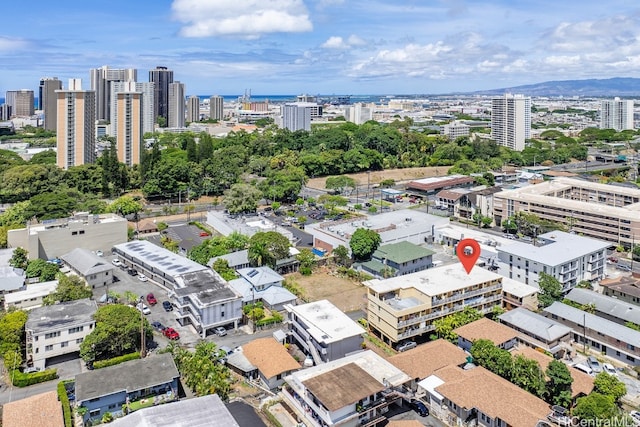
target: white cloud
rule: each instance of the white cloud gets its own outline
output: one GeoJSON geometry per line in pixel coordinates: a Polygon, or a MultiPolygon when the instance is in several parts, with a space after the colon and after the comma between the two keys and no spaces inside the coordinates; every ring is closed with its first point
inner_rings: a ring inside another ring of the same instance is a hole
{"type": "Polygon", "coordinates": [[[0,52],[6,52],[17,51],[22,49],[26,49],[30,43],[23,39],[7,37],[8,36],[0,36],[0,52]]]}
{"type": "Polygon", "coordinates": [[[190,37],[234,36],[249,38],[255,38],[267,33],[291,33],[311,31],[313,27],[307,10],[302,0],[174,0],[172,5],[173,17],[184,25],[180,31],[181,36],[190,37]]]}
{"type": "Polygon", "coordinates": [[[320,46],[323,48],[330,49],[345,49],[349,47],[349,45],[341,38],[343,37],[336,36],[332,36],[320,46]]]}
{"type": "Polygon", "coordinates": [[[366,45],[366,41],[363,39],[355,35],[351,35],[348,39],[348,44],[351,46],[362,46],[366,45]]]}

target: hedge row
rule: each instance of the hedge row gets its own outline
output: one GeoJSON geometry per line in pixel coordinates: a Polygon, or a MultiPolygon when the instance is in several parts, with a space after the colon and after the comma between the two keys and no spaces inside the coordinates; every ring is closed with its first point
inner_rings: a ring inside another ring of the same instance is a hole
{"type": "Polygon", "coordinates": [[[57,390],[58,398],[62,406],[65,427],[72,427],[72,419],[70,402],[66,390],[65,385],[65,381],[60,381],[57,386],[57,390]]]}
{"type": "Polygon", "coordinates": [[[140,359],[140,353],[138,352],[131,353],[109,359],[106,360],[96,361],[93,364],[94,369],[98,369],[119,364],[131,360],[140,359]]]}
{"type": "Polygon", "coordinates": [[[17,387],[25,387],[31,385],[48,381],[58,378],[57,371],[56,369],[49,369],[39,372],[26,374],[17,370],[9,371],[10,378],[12,379],[12,384],[17,387]]]}

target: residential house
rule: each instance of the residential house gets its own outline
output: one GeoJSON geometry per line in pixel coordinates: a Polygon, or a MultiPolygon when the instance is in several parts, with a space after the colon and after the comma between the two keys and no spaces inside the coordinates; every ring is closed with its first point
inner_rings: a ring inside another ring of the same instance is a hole
{"type": "Polygon", "coordinates": [[[27,365],[44,369],[48,360],[55,357],[77,352],[80,350],[80,345],[86,336],[94,330],[95,324],[94,315],[97,309],[97,305],[95,301],[88,299],[81,299],[32,309],[28,314],[28,318],[25,325],[26,341],[26,359],[27,365]]]}
{"type": "Polygon", "coordinates": [[[93,290],[97,287],[106,286],[113,281],[114,272],[115,266],[104,258],[100,257],[88,250],[81,248],[75,248],[70,252],[59,257],[74,273],[83,278],[93,290]]]}
{"type": "Polygon", "coordinates": [[[300,348],[305,353],[312,356],[315,363],[320,364],[341,358],[347,355],[362,349],[364,329],[335,306],[327,300],[322,300],[296,306],[290,305],[284,306],[287,311],[291,338],[300,348]]]}
{"type": "Polygon", "coordinates": [[[25,288],[26,274],[24,270],[22,269],[9,266],[0,266],[0,295],[5,295],[14,292],[22,290],[25,288]]]}
{"type": "Polygon", "coordinates": [[[445,210],[454,216],[459,217],[459,215],[454,214],[457,210],[459,214],[460,201],[463,197],[465,195],[471,191],[470,189],[455,188],[457,189],[446,190],[442,190],[438,192],[435,196],[435,208],[438,209],[445,210]]]}
{"type": "Polygon", "coordinates": [[[286,289],[282,285],[284,278],[269,267],[250,267],[237,270],[239,278],[229,281],[229,286],[242,296],[243,305],[262,301],[265,307],[271,310],[278,311],[283,311],[286,304],[295,304],[298,297],[286,289]]]}
{"type": "Polygon", "coordinates": [[[410,192],[414,192],[423,195],[428,195],[435,194],[442,190],[457,188],[462,188],[471,186],[476,181],[473,177],[465,175],[450,175],[438,177],[433,177],[420,179],[409,182],[406,187],[410,192]]]}
{"type": "Polygon", "coordinates": [[[386,278],[394,276],[399,276],[424,270],[433,266],[432,257],[435,252],[410,242],[404,241],[380,246],[373,254],[371,260],[361,264],[362,269],[378,278],[386,278]]]}
{"type": "Polygon", "coordinates": [[[611,243],[556,230],[539,236],[531,243],[516,241],[508,245],[497,247],[498,257],[498,272],[502,275],[527,284],[538,287],[540,273],[548,274],[558,280],[562,286],[565,293],[582,281],[596,282],[604,278],[606,269],[606,251],[611,243]]]}
{"type": "Polygon", "coordinates": [[[182,400],[168,404],[152,406],[138,410],[124,417],[116,419],[110,423],[110,427],[136,427],[169,426],[210,427],[215,419],[215,425],[230,427],[240,427],[240,426],[227,407],[217,394],[211,394],[182,400]]]}
{"type": "Polygon", "coordinates": [[[257,369],[260,380],[265,387],[269,389],[274,389],[280,386],[284,383],[284,377],[301,368],[300,364],[292,357],[284,346],[272,337],[267,337],[253,340],[242,346],[242,353],[248,360],[257,369]]]}
{"type": "Polygon", "coordinates": [[[505,277],[502,282],[503,286],[502,297],[502,307],[508,311],[518,307],[522,307],[534,311],[538,309],[538,299],[539,289],[536,287],[531,285],[527,285],[521,282],[505,277]]]}
{"type": "Polygon", "coordinates": [[[28,310],[42,306],[44,297],[52,293],[56,290],[58,283],[57,279],[53,281],[43,282],[30,284],[26,286],[26,289],[14,292],[4,295],[4,309],[7,310],[12,307],[23,310],[28,310]]]}
{"type": "Polygon", "coordinates": [[[116,416],[122,413],[123,406],[144,398],[158,400],[174,400],[177,396],[179,374],[172,355],[164,353],[78,374],[75,378],[76,405],[88,409],[83,418],[85,423],[91,420],[101,419],[104,414],[108,412],[116,416]]]}
{"type": "Polygon", "coordinates": [[[137,235],[142,235],[151,234],[159,232],[158,226],[156,220],[146,219],[142,219],[134,222],[128,222],[128,227],[136,231],[137,235]]]}
{"type": "Polygon", "coordinates": [[[502,276],[481,268],[475,268],[468,275],[460,263],[433,268],[402,276],[382,280],[374,279],[366,282],[368,301],[367,317],[370,328],[375,335],[387,343],[395,345],[404,340],[415,338],[430,333],[435,329],[434,321],[462,310],[466,307],[475,308],[483,313],[488,313],[501,304],[502,298],[502,276]]]}
{"type": "Polygon", "coordinates": [[[392,398],[394,390],[411,380],[408,376],[373,351],[368,350],[306,369],[297,371],[285,378],[286,385],[283,389],[282,393],[287,403],[307,425],[315,427],[330,426],[364,427],[376,425],[386,420],[385,414],[391,402],[398,398],[392,398]]]}
{"type": "Polygon", "coordinates": [[[546,317],[523,308],[517,308],[500,315],[498,318],[501,323],[510,327],[519,332],[518,339],[518,343],[537,349],[547,351],[552,354],[557,358],[561,358],[566,352],[570,350],[571,332],[571,328],[546,317]]]}
{"type": "Polygon", "coordinates": [[[457,328],[452,331],[458,335],[458,346],[466,351],[470,351],[473,344],[476,340],[482,339],[491,341],[496,347],[506,350],[512,349],[517,343],[518,332],[515,330],[505,325],[484,317],[475,321],[457,328]]]}
{"type": "Polygon", "coordinates": [[[623,276],[617,276],[619,277],[608,278],[600,281],[599,285],[603,288],[603,294],[607,296],[614,297],[621,301],[622,301],[636,305],[640,305],[640,279],[635,277],[623,276]]]}
{"type": "Polygon", "coordinates": [[[623,325],[627,323],[632,323],[636,325],[640,325],[640,310],[638,310],[638,306],[618,299],[610,296],[607,296],[591,290],[579,288],[575,288],[565,296],[566,299],[582,306],[591,306],[596,310],[592,313],[598,316],[617,323],[623,325]]]}
{"type": "Polygon", "coordinates": [[[29,259],[35,259],[39,258],[47,260],[56,258],[77,248],[83,248],[93,251],[109,252],[113,246],[127,241],[127,222],[125,218],[114,214],[90,214],[85,212],[76,214],[69,218],[42,221],[41,223],[28,223],[26,228],[8,231],[8,247],[21,247],[27,250],[29,259]]]}
{"type": "Polygon", "coordinates": [[[64,427],[65,423],[63,417],[62,408],[56,390],[38,394],[26,398],[8,402],[3,404],[2,409],[2,427],[64,427]]]}
{"type": "Polygon", "coordinates": [[[630,365],[640,365],[640,332],[617,323],[559,302],[555,302],[543,310],[543,316],[559,322],[570,328],[572,337],[575,342],[592,348],[608,356],[630,365]]]}
{"type": "Polygon", "coordinates": [[[213,264],[219,259],[223,259],[227,261],[228,266],[236,271],[240,269],[248,268],[251,266],[248,255],[248,250],[244,250],[238,251],[216,257],[211,258],[207,264],[209,267],[213,267],[213,264]]]}

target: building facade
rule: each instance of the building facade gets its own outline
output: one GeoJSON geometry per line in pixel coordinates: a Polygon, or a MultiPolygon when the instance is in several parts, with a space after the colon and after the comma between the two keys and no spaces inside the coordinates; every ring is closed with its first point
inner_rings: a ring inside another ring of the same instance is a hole
{"type": "Polygon", "coordinates": [[[46,367],[47,360],[54,357],[80,351],[80,345],[86,336],[95,329],[95,321],[93,317],[97,309],[97,305],[95,301],[88,299],[83,299],[53,305],[36,308],[30,311],[28,319],[25,325],[26,341],[26,357],[27,365],[42,369],[46,367]]]}
{"type": "Polygon", "coordinates": [[[50,131],[56,131],[57,123],[57,99],[56,90],[62,90],[62,82],[56,77],[51,78],[47,77],[40,80],[39,89],[39,95],[38,99],[39,109],[43,111],[44,117],[44,129],[50,131]]]}
{"type": "Polygon", "coordinates": [[[196,122],[200,121],[200,98],[195,95],[191,95],[187,100],[187,112],[186,110],[187,117],[186,122],[196,122]]]}
{"type": "Polygon", "coordinates": [[[186,111],[185,96],[185,85],[177,81],[169,84],[168,105],[168,118],[167,122],[169,128],[180,128],[185,127],[185,115],[186,111]]]}
{"type": "Polygon", "coordinates": [[[167,67],[159,66],[156,69],[149,71],[149,82],[154,82],[154,122],[158,124],[158,117],[163,117],[166,125],[168,123],[169,105],[169,84],[173,82],[173,71],[168,69],[167,67]]]}
{"type": "Polygon", "coordinates": [[[443,133],[449,140],[454,141],[458,138],[463,137],[468,137],[470,134],[470,126],[464,123],[456,121],[453,121],[443,126],[443,133]]]}
{"type": "Polygon", "coordinates": [[[460,264],[438,267],[402,276],[382,280],[376,279],[366,282],[368,302],[367,316],[370,328],[381,339],[388,344],[395,345],[402,341],[407,340],[431,333],[435,328],[433,321],[463,310],[467,307],[472,307],[483,313],[489,313],[502,302],[502,276],[480,268],[474,268],[469,275],[460,264]]]}
{"type": "Polygon", "coordinates": [[[68,88],[64,90],[56,90],[57,100],[57,124],[56,128],[57,148],[57,166],[63,169],[95,162],[95,144],[96,134],[95,130],[96,114],[96,106],[95,91],[83,90],[81,79],[70,79],[68,88]]]}
{"type": "Polygon", "coordinates": [[[286,104],[281,107],[282,121],[282,127],[291,131],[292,132],[299,130],[311,131],[311,111],[314,104],[304,103],[289,103],[291,104],[286,104]]]}
{"type": "Polygon", "coordinates": [[[113,99],[115,108],[112,115],[115,120],[112,123],[112,128],[115,133],[118,160],[123,163],[129,166],[140,164],[144,130],[144,118],[143,109],[144,105],[142,92],[136,91],[136,83],[130,82],[121,85],[123,90],[114,90],[113,99]]]}
{"type": "Polygon", "coordinates": [[[520,95],[506,94],[499,97],[493,97],[492,102],[491,131],[491,136],[498,145],[504,146],[517,151],[522,151],[525,147],[525,141],[531,138],[531,98],[520,95]]]}
{"type": "Polygon", "coordinates": [[[29,117],[34,115],[35,108],[34,101],[34,91],[26,89],[20,89],[22,90],[6,91],[5,102],[6,103],[11,106],[12,116],[15,117],[29,117]]]}
{"type": "Polygon", "coordinates": [[[110,132],[113,136],[117,136],[118,122],[117,93],[122,92],[122,93],[137,92],[141,93],[142,134],[153,133],[155,120],[154,113],[154,83],[150,82],[112,82],[111,87],[111,97],[110,132]]]}
{"type": "Polygon", "coordinates": [[[221,96],[215,95],[210,97],[210,113],[209,115],[211,120],[217,120],[219,121],[223,119],[224,115],[224,98],[221,96]]]}
{"type": "Polygon", "coordinates": [[[110,120],[111,98],[112,90],[111,85],[115,82],[135,82],[137,79],[137,69],[115,69],[105,65],[99,68],[90,70],[90,84],[91,90],[95,92],[96,112],[96,120],[110,120]]]}
{"type": "Polygon", "coordinates": [[[617,131],[628,130],[634,129],[634,100],[622,100],[617,97],[612,100],[601,100],[600,121],[600,129],[613,129],[617,131]]]}

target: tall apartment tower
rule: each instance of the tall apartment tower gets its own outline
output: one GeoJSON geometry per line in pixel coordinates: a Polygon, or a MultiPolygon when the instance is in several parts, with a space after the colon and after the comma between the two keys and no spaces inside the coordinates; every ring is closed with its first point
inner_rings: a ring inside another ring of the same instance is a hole
{"type": "Polygon", "coordinates": [[[314,104],[306,103],[289,103],[291,104],[286,104],[281,107],[282,119],[282,127],[288,129],[293,132],[297,130],[302,130],[311,131],[311,111],[314,104]]]}
{"type": "Polygon", "coordinates": [[[96,92],[91,90],[82,90],[81,79],[70,79],[68,89],[57,90],[57,165],[61,168],[66,169],[70,167],[95,162],[95,156],[96,92]]]}
{"type": "Polygon", "coordinates": [[[38,109],[43,111],[44,117],[44,129],[50,131],[55,131],[57,126],[57,98],[56,91],[62,89],[62,82],[56,77],[51,78],[49,77],[45,77],[40,80],[38,102],[38,109]]]}
{"type": "Polygon", "coordinates": [[[530,139],[531,129],[531,98],[522,95],[506,94],[503,96],[492,98],[491,136],[498,144],[510,148],[516,151],[522,151],[525,147],[525,140],[530,139]]]}
{"type": "Polygon", "coordinates": [[[181,128],[185,127],[185,85],[177,81],[169,84],[168,103],[168,127],[173,128],[181,128]]]}
{"type": "Polygon", "coordinates": [[[633,100],[622,100],[616,96],[613,100],[601,100],[600,129],[614,129],[618,131],[634,129],[634,122],[633,118],[634,112],[634,104],[633,100]]]}
{"type": "Polygon", "coordinates": [[[0,120],[9,120],[11,117],[11,106],[5,103],[1,104],[0,105],[0,120]]]}
{"type": "Polygon", "coordinates": [[[115,94],[119,92],[129,92],[133,91],[142,93],[142,125],[143,133],[150,133],[154,132],[154,125],[155,121],[154,112],[154,83],[150,82],[135,82],[133,86],[131,86],[131,82],[114,82],[111,86],[111,114],[110,118],[111,132],[116,137],[118,117],[116,109],[116,98],[115,94]]]}
{"type": "Polygon", "coordinates": [[[154,119],[155,123],[158,123],[158,117],[163,117],[167,126],[168,122],[169,102],[169,86],[173,81],[173,71],[166,68],[168,67],[159,66],[154,70],[149,71],[149,82],[154,82],[154,119]]]}
{"type": "Polygon", "coordinates": [[[35,110],[34,101],[34,94],[33,90],[21,89],[22,90],[6,91],[5,103],[11,106],[12,116],[23,117],[28,117],[34,115],[35,110]]]}
{"type": "Polygon", "coordinates": [[[187,108],[186,112],[187,116],[186,122],[198,122],[200,119],[200,98],[195,95],[191,95],[187,100],[187,108]]]}
{"type": "Polygon", "coordinates": [[[223,119],[224,113],[224,98],[221,96],[215,95],[210,97],[210,119],[219,121],[223,119]]]}
{"type": "Polygon", "coordinates": [[[123,84],[123,89],[113,93],[115,115],[115,127],[116,143],[118,160],[123,163],[129,166],[140,163],[141,149],[143,138],[143,93],[136,90],[136,82],[128,82],[123,84]]]}
{"type": "Polygon", "coordinates": [[[111,86],[113,82],[126,82],[131,81],[135,82],[137,79],[137,69],[115,69],[105,65],[100,68],[90,70],[90,80],[91,90],[95,91],[96,97],[96,110],[97,120],[110,120],[111,94],[111,86]]]}

